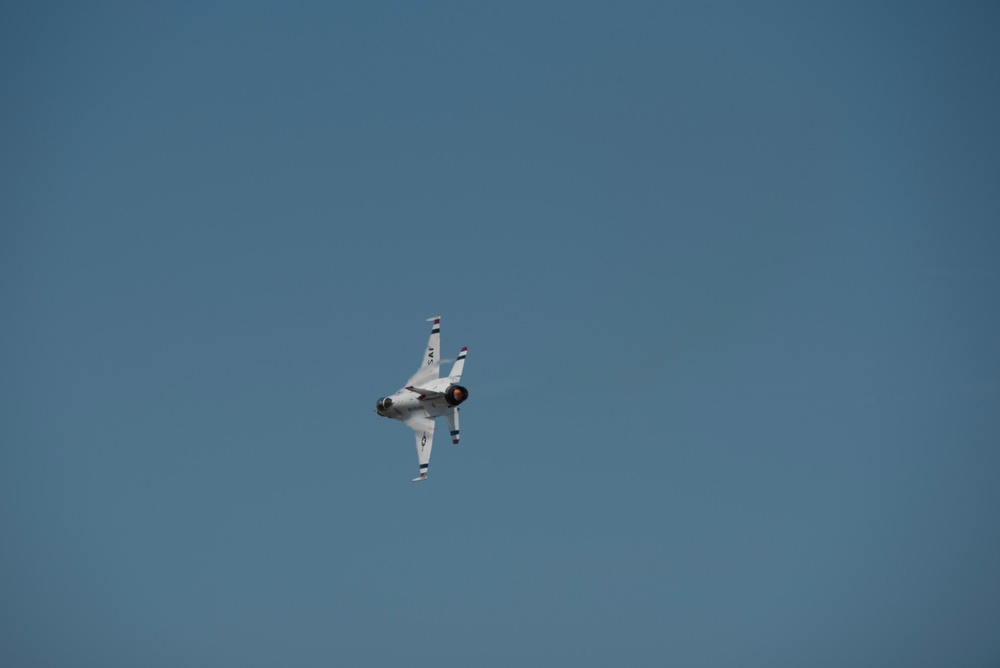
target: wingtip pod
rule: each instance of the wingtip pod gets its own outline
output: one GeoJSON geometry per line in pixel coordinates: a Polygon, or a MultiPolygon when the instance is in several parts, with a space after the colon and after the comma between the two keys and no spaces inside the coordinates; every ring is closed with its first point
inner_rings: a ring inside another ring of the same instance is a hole
{"type": "Polygon", "coordinates": [[[441,315],[437,315],[426,319],[427,322],[435,322],[433,323],[438,324],[440,323],[441,315]]]}
{"type": "MultiPolygon", "coordinates": [[[[429,446],[425,451],[418,446],[421,462],[419,468],[419,476],[410,482],[420,482],[426,480],[429,465],[428,462],[430,455],[430,450],[429,446]]],[[[421,445],[426,442],[426,434],[424,434],[424,440],[421,441],[421,445]]],[[[433,438],[433,433],[430,437],[433,438]]]]}

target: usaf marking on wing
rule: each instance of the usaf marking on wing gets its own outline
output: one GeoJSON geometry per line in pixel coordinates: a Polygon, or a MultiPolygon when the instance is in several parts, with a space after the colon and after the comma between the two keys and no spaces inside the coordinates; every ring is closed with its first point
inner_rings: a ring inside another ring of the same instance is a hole
{"type": "Polygon", "coordinates": [[[427,320],[433,324],[423,362],[417,372],[409,379],[404,387],[391,396],[379,399],[375,411],[381,416],[401,421],[415,431],[419,468],[419,476],[412,482],[426,481],[435,427],[435,418],[444,416],[447,421],[453,443],[459,443],[459,405],[469,397],[468,389],[458,384],[461,379],[468,348],[462,348],[448,376],[440,377],[440,359],[437,353],[440,346],[440,315],[427,320]]]}

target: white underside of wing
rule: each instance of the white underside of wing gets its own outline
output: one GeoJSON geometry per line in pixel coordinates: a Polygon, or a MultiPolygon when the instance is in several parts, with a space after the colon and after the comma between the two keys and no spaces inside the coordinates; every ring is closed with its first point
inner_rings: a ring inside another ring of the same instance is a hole
{"type": "Polygon", "coordinates": [[[435,399],[444,396],[442,392],[432,389],[408,385],[405,389],[415,393],[426,399],[435,399]]]}
{"type": "Polygon", "coordinates": [[[419,467],[419,476],[414,481],[426,479],[433,444],[435,420],[425,413],[415,413],[402,422],[415,431],[415,438],[419,467]]]}
{"type": "Polygon", "coordinates": [[[410,377],[406,383],[405,387],[417,387],[438,379],[440,375],[440,363],[436,363],[428,365],[422,366],[414,375],[410,377]]]}
{"type": "Polygon", "coordinates": [[[433,418],[421,409],[419,409],[401,421],[416,432],[427,431],[433,431],[435,423],[433,418]]]}
{"type": "Polygon", "coordinates": [[[440,316],[435,316],[427,320],[433,323],[431,332],[421,365],[417,372],[408,380],[407,385],[418,386],[439,378],[441,361],[440,348],[440,316]]]}

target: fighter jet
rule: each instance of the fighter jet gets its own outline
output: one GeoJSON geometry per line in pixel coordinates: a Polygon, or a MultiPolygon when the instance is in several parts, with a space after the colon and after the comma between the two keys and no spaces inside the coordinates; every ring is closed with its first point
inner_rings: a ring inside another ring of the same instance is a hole
{"type": "Polygon", "coordinates": [[[430,336],[421,366],[404,387],[391,396],[379,398],[375,410],[380,416],[400,420],[414,431],[419,465],[419,476],[412,482],[426,481],[435,428],[435,418],[443,416],[447,422],[453,443],[459,444],[459,405],[469,397],[468,389],[458,384],[461,379],[468,349],[463,346],[447,377],[440,377],[441,358],[440,353],[440,315],[426,320],[433,323],[430,336]]]}

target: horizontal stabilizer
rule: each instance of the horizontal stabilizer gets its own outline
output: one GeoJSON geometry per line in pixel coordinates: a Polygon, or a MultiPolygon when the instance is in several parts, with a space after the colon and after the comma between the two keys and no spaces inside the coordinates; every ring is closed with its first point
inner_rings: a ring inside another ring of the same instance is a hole
{"type": "Polygon", "coordinates": [[[467,355],[467,347],[463,347],[460,352],[455,362],[449,375],[450,379],[455,382],[460,381],[463,371],[464,371],[465,359],[467,355]]]}
{"type": "Polygon", "coordinates": [[[445,417],[447,421],[451,437],[454,444],[458,444],[460,439],[460,432],[458,406],[445,413],[445,417]]]}

